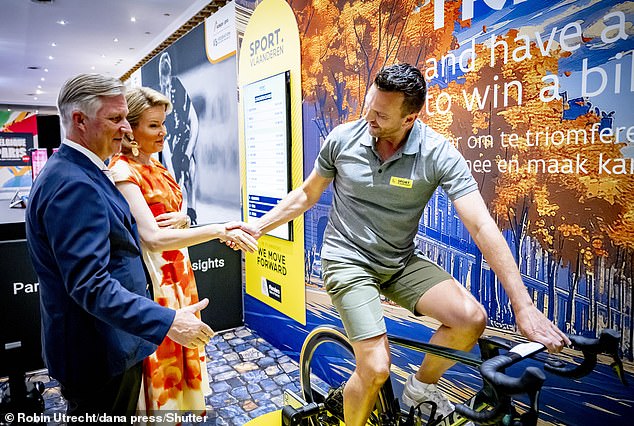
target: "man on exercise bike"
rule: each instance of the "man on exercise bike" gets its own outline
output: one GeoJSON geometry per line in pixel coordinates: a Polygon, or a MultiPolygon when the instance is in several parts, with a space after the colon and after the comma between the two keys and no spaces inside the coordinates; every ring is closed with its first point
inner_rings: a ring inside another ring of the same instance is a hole
{"type": "MultiPolygon", "coordinates": [[[[379,390],[390,374],[390,353],[380,297],[380,293],[417,315],[428,315],[442,324],[432,337],[431,343],[467,351],[473,347],[486,325],[486,312],[476,299],[449,274],[416,249],[413,242],[424,207],[439,185],[447,193],[460,217],[489,264],[500,279],[512,303],[519,331],[528,339],[542,343],[552,352],[559,352],[569,339],[535,307],[523,283],[514,259],[500,231],[490,215],[464,159],[448,140],[417,119],[425,100],[426,86],[420,71],[409,64],[396,64],[380,70],[368,92],[364,116],[359,120],[338,126],[328,136],[321,149],[312,172],[300,187],[292,191],[271,211],[243,228],[258,237],[301,214],[315,204],[332,181],[334,197],[321,253],[324,284],[341,318],[355,353],[356,369],[346,384],[344,391],[344,416],[346,426],[364,425],[371,411],[379,390]]],[[[427,354],[418,371],[407,379],[402,399],[406,404],[415,405],[423,401],[434,401],[443,416],[452,411],[453,406],[435,386],[442,375],[454,362],[427,354]]]]}

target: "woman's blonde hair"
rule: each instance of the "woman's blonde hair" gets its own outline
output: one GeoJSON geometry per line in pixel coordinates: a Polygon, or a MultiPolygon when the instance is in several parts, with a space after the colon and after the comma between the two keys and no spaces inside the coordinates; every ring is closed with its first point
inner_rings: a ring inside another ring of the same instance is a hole
{"type": "MultiPolygon", "coordinates": [[[[161,93],[153,89],[146,87],[138,87],[128,90],[125,96],[129,111],[126,118],[133,130],[138,126],[141,116],[147,109],[158,106],[165,106],[165,111],[168,115],[172,110],[172,105],[169,99],[161,93]]],[[[126,135],[122,145],[122,153],[130,153],[130,138],[126,135]]]]}

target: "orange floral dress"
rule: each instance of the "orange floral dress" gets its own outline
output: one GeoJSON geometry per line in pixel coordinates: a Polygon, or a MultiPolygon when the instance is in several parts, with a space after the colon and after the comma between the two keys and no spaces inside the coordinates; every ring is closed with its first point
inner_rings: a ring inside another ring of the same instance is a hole
{"type": "MultiPolygon", "coordinates": [[[[138,407],[150,414],[157,410],[178,410],[204,413],[206,406],[204,396],[211,393],[209,386],[204,349],[188,349],[166,337],[158,349],[143,362],[143,384],[138,407]]],[[[153,252],[143,245],[142,250],[143,258],[151,277],[155,301],[164,306],[175,309],[190,305],[199,301],[195,280],[187,248],[157,252],[153,252]]],[[[153,158],[150,165],[143,165],[124,155],[119,154],[114,156],[109,165],[113,175],[115,182],[130,182],[138,185],[145,199],[155,216],[164,212],[179,212],[182,206],[182,192],[177,183],[162,164],[153,158]]]]}

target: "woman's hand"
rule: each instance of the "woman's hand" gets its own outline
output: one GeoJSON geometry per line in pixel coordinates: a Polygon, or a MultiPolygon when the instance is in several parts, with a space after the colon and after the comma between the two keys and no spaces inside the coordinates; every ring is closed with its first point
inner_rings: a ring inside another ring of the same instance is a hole
{"type": "Polygon", "coordinates": [[[163,213],[155,217],[157,223],[160,228],[173,228],[177,229],[184,228],[188,228],[190,224],[189,216],[182,212],[171,212],[167,213],[163,213]]]}

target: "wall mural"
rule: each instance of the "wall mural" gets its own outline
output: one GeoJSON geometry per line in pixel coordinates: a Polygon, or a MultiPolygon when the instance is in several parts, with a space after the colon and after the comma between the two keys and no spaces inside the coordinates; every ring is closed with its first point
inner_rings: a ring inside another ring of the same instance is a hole
{"type": "MultiPolygon", "coordinates": [[[[452,140],[467,160],[495,219],[505,233],[536,303],[557,325],[569,332],[594,334],[596,330],[612,326],[622,331],[624,352],[632,359],[631,292],[634,264],[634,111],[625,107],[633,102],[632,2],[562,1],[535,12],[542,4],[531,0],[520,2],[475,2],[470,18],[463,15],[468,2],[445,2],[440,18],[432,3],[376,1],[347,3],[335,2],[294,2],[303,40],[303,86],[308,120],[317,131],[304,140],[315,156],[320,142],[334,126],[360,117],[366,93],[377,70],[393,62],[409,62],[422,69],[428,83],[427,101],[421,119],[452,140]]],[[[443,193],[439,191],[426,209],[417,238],[418,246],[451,272],[487,307],[492,325],[508,329],[514,323],[508,300],[443,193]]],[[[318,284],[318,255],[328,202],[314,208],[307,254],[309,279],[318,284]]],[[[307,172],[311,170],[314,157],[306,160],[307,172]]]]}
{"type": "MultiPolygon", "coordinates": [[[[632,287],[634,276],[634,114],[634,47],[634,3],[595,0],[540,2],[536,0],[317,1],[291,0],[301,35],[304,112],[304,171],[309,175],[323,139],[336,125],[361,118],[366,93],[376,73],[385,65],[406,61],[420,68],[428,83],[428,96],[420,119],[451,140],[468,161],[491,213],[507,239],[535,304],[565,332],[593,336],[606,327],[621,331],[623,351],[630,377],[633,369],[632,287]]],[[[490,333],[516,337],[513,314],[508,298],[441,189],[426,207],[416,238],[417,246],[455,276],[488,309],[490,333]]],[[[543,388],[544,421],[557,423],[588,424],[596,421],[619,422],[632,410],[633,390],[621,387],[606,365],[595,377],[572,383],[549,376],[549,385],[562,393],[543,388]]],[[[305,217],[305,275],[307,287],[307,329],[277,316],[275,320],[288,323],[282,334],[258,330],[264,337],[296,355],[307,331],[322,323],[340,324],[338,316],[322,288],[320,251],[332,194],[329,189],[305,217]]],[[[434,326],[404,311],[390,309],[386,316],[389,331],[428,340],[434,326]]],[[[275,314],[248,297],[245,308],[249,325],[275,314]]],[[[477,388],[466,375],[449,373],[446,391],[477,388]]],[[[418,364],[420,359],[408,359],[400,350],[392,360],[399,368],[418,364]]]]}
{"type": "Polygon", "coordinates": [[[205,24],[201,23],[152,59],[141,68],[142,84],[167,94],[173,103],[174,111],[166,117],[167,137],[162,160],[177,179],[185,194],[189,214],[193,223],[202,224],[223,222],[240,218],[240,187],[237,116],[237,105],[235,101],[236,73],[236,60],[235,55],[213,64],[207,56],[205,36],[205,24]]]}

